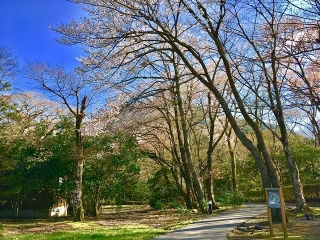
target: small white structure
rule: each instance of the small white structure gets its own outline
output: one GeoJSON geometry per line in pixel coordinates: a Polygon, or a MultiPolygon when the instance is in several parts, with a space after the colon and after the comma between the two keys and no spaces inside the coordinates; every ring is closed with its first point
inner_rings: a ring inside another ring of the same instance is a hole
{"type": "Polygon", "coordinates": [[[50,210],[50,217],[56,217],[67,216],[67,213],[68,205],[65,200],[59,200],[59,203],[58,204],[54,204],[50,210]]]}

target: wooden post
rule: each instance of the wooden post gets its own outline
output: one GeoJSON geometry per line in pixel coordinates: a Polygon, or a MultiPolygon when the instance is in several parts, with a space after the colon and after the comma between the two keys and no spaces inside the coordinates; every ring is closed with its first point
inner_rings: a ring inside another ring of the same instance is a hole
{"type": "Polygon", "coordinates": [[[270,236],[273,237],[274,235],[273,225],[272,220],[271,208],[280,208],[281,210],[282,221],[282,225],[284,233],[284,239],[287,239],[288,237],[286,221],[285,207],[283,195],[282,190],[281,188],[266,188],[265,191],[266,200],[268,217],[269,221],[270,232],[270,236]]]}
{"type": "Polygon", "coordinates": [[[268,207],[267,210],[269,222],[270,236],[273,237],[274,235],[273,226],[272,219],[272,215],[271,208],[268,207]]]}
{"type": "Polygon", "coordinates": [[[283,195],[282,189],[279,189],[279,193],[280,201],[281,209],[282,223],[284,234],[284,239],[287,239],[288,237],[287,229],[286,218],[285,205],[283,195]]]}

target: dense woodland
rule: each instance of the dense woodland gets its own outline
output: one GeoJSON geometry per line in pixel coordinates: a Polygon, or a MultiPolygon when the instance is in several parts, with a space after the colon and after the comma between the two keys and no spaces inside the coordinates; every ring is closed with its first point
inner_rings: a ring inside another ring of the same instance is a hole
{"type": "Polygon", "coordinates": [[[52,30],[61,34],[60,43],[68,45],[80,44],[86,48],[86,56],[79,58],[79,67],[69,70],[60,65],[54,65],[33,60],[22,62],[13,54],[14,50],[2,45],[0,49],[1,108],[0,135],[0,203],[11,202],[14,216],[18,217],[20,207],[26,194],[31,191],[43,191],[54,197],[66,199],[72,207],[74,221],[84,221],[86,215],[98,215],[103,204],[122,204],[129,201],[145,202],[156,208],[173,207],[197,208],[203,212],[207,212],[207,202],[212,201],[215,208],[232,198],[239,201],[247,191],[291,186],[297,211],[308,208],[302,185],[319,183],[320,173],[319,65],[320,35],[320,2],[316,0],[293,1],[289,0],[236,0],[232,1],[202,0],[72,0],[76,4],[81,4],[86,12],[81,22],[62,23],[52,30]],[[18,93],[10,90],[19,76],[32,80],[36,91],[18,93]]]}

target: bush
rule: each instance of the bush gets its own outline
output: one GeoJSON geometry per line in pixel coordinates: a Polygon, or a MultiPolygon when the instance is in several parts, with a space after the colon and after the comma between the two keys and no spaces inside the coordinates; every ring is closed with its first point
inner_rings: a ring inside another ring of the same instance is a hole
{"type": "Polygon", "coordinates": [[[320,199],[320,184],[307,184],[303,186],[305,195],[305,199],[309,201],[319,201],[320,199]]]}
{"type": "Polygon", "coordinates": [[[167,207],[175,209],[184,209],[184,205],[180,202],[174,201],[175,202],[171,202],[167,204],[167,207]]]}
{"type": "Polygon", "coordinates": [[[259,202],[264,202],[265,200],[265,193],[263,188],[263,190],[259,189],[261,190],[253,190],[245,192],[245,197],[246,201],[259,202]]]}
{"type": "MultiPolygon", "coordinates": [[[[307,184],[303,185],[305,199],[308,201],[320,201],[320,184],[307,184]]],[[[246,200],[249,201],[258,202],[265,201],[265,194],[264,190],[256,190],[254,191],[248,191],[246,194],[246,200]]],[[[293,187],[291,186],[283,186],[282,189],[283,195],[285,202],[293,202],[295,201],[293,187]]]]}
{"type": "Polygon", "coordinates": [[[225,206],[238,206],[242,205],[245,199],[244,196],[241,191],[232,191],[234,192],[228,191],[230,192],[227,192],[220,197],[222,205],[225,206]]]}
{"type": "Polygon", "coordinates": [[[150,206],[155,209],[159,210],[164,209],[164,204],[160,201],[157,201],[150,203],[150,206]]]}
{"type": "Polygon", "coordinates": [[[150,206],[156,209],[173,208],[172,204],[177,205],[177,203],[182,203],[183,199],[179,194],[175,185],[173,181],[170,181],[170,177],[169,179],[170,174],[169,170],[165,169],[161,169],[155,173],[153,177],[148,180],[148,183],[150,190],[149,202],[150,206]]]}

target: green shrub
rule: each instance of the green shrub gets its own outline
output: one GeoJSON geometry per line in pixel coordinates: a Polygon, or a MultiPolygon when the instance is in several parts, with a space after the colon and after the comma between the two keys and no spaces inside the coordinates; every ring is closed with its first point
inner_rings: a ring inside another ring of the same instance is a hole
{"type": "Polygon", "coordinates": [[[184,205],[180,202],[174,201],[175,202],[171,202],[167,204],[167,207],[177,209],[184,209],[184,205]]]}
{"type": "Polygon", "coordinates": [[[264,190],[260,190],[262,189],[258,190],[253,190],[245,192],[245,199],[248,201],[257,202],[261,202],[265,201],[265,194],[264,190]]]}
{"type": "Polygon", "coordinates": [[[148,183],[150,190],[149,202],[150,206],[156,209],[172,208],[172,207],[176,208],[175,204],[180,203],[180,205],[183,201],[183,199],[179,194],[179,192],[178,192],[174,182],[169,178],[170,174],[169,170],[165,169],[161,169],[155,173],[153,177],[148,180],[148,183]],[[174,206],[171,205],[174,204],[174,206]]]}
{"type": "Polygon", "coordinates": [[[283,188],[282,186],[282,190],[285,203],[286,202],[294,202],[295,200],[293,188],[292,186],[284,186],[283,188]]]}
{"type": "Polygon", "coordinates": [[[164,209],[164,204],[160,201],[157,201],[150,203],[150,206],[155,209],[159,210],[164,209]]]}
{"type": "Polygon", "coordinates": [[[180,215],[181,214],[185,216],[189,216],[191,214],[192,210],[190,209],[181,208],[177,209],[177,211],[180,215]]]}
{"type": "Polygon", "coordinates": [[[319,201],[320,199],[320,184],[307,184],[303,186],[304,189],[305,199],[309,201],[319,201]]]}
{"type": "Polygon", "coordinates": [[[220,197],[222,205],[227,206],[238,206],[242,205],[245,199],[244,196],[241,191],[230,191],[225,193],[220,197]]]}
{"type": "MultiPolygon", "coordinates": [[[[303,184],[304,194],[306,201],[319,201],[320,199],[320,184],[305,184],[304,186],[303,184]]],[[[264,190],[256,190],[254,191],[249,191],[245,193],[245,198],[247,201],[260,202],[265,201],[265,194],[264,190]]],[[[295,200],[293,188],[292,186],[283,186],[282,189],[283,195],[285,202],[294,202],[295,200]]]]}

